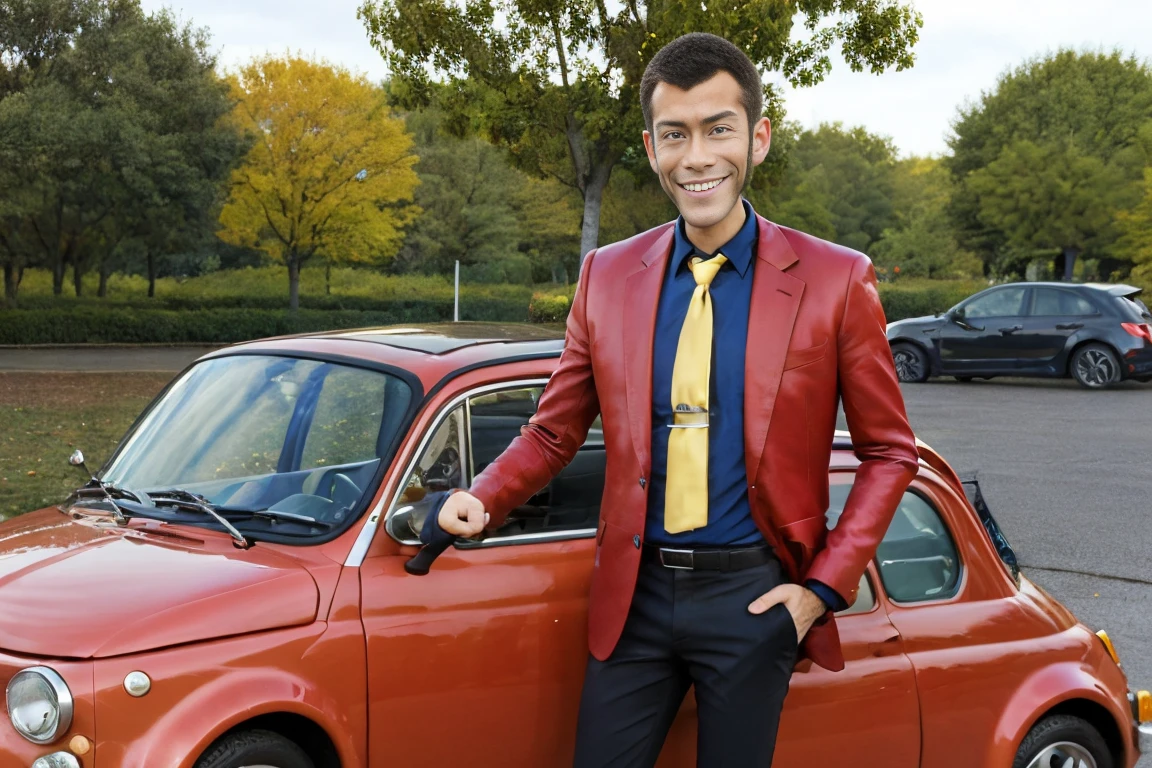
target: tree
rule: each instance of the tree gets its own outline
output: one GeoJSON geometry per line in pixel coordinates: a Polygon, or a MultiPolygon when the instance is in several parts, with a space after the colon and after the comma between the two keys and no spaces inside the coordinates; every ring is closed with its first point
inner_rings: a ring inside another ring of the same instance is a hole
{"type": "Polygon", "coordinates": [[[160,239],[184,232],[184,241],[210,233],[210,216],[220,182],[227,176],[240,150],[238,135],[219,121],[230,110],[226,89],[214,72],[215,61],[207,53],[207,34],[189,26],[179,27],[168,12],[145,15],[136,0],[107,0],[85,3],[62,0],[21,0],[11,28],[0,25],[6,48],[5,94],[0,103],[0,156],[7,159],[0,174],[0,197],[9,201],[0,215],[0,258],[4,258],[7,302],[14,303],[22,268],[37,263],[52,269],[54,292],[61,293],[67,266],[72,265],[77,295],[85,269],[99,267],[103,286],[114,261],[145,250],[124,247],[129,240],[147,240],[149,264],[156,258],[160,239]]]}
{"type": "Polygon", "coordinates": [[[790,141],[781,182],[765,191],[766,204],[761,207],[780,223],[798,228],[866,253],[887,228],[895,223],[893,208],[896,150],[890,139],[871,134],[861,127],[846,129],[840,124],[825,124],[814,130],[797,131],[793,126],[788,129],[796,135],[790,141]]]}
{"type": "Polygon", "coordinates": [[[976,255],[959,247],[947,210],[953,187],[951,176],[938,159],[915,157],[897,162],[892,203],[895,214],[895,225],[886,228],[869,252],[879,267],[900,267],[900,275],[933,278],[975,277],[982,274],[983,264],[976,255]]]}
{"type": "Polygon", "coordinates": [[[402,239],[402,228],[414,219],[419,209],[410,204],[419,179],[413,169],[417,159],[403,121],[391,114],[382,90],[343,69],[298,58],[267,57],[252,61],[231,79],[236,103],[232,122],[255,140],[243,164],[233,173],[229,197],[220,216],[223,241],[258,248],[289,268],[289,308],[294,311],[299,307],[299,277],[301,266],[317,255],[336,263],[384,263],[396,254],[402,239]]]}
{"type": "Polygon", "coordinates": [[[1087,154],[1072,142],[1049,142],[1039,145],[1029,141],[1019,141],[1004,148],[997,159],[968,177],[966,186],[978,199],[978,216],[981,223],[1002,235],[1007,248],[1023,257],[1055,251],[1063,256],[1064,279],[1071,279],[1075,258],[1085,251],[1104,253],[1117,237],[1114,221],[1117,210],[1132,205],[1134,186],[1126,179],[1127,169],[1115,162],[1110,163],[1097,156],[1087,154]]]}
{"type": "MultiPolygon", "coordinates": [[[[734,42],[760,67],[783,73],[796,86],[816,85],[830,69],[830,48],[839,40],[846,63],[855,71],[910,67],[921,21],[920,14],[894,0],[759,0],[750,3],[712,2],[697,0],[630,0],[611,10],[603,0],[481,0],[461,4],[448,0],[365,0],[359,11],[373,42],[395,73],[397,98],[412,107],[426,104],[444,92],[433,85],[433,79],[446,79],[449,89],[440,101],[460,129],[480,128],[492,142],[508,147],[519,166],[533,174],[557,179],[579,191],[584,204],[580,249],[581,257],[597,245],[604,190],[618,161],[640,145],[642,125],[638,89],[645,66],[663,45],[689,31],[714,32],[734,42]],[[800,18],[808,38],[792,40],[794,20],[800,18]]],[[[775,94],[767,88],[769,103],[776,103],[775,94]]]]}
{"type": "MultiPolygon", "coordinates": [[[[1152,118],[1152,72],[1144,63],[1116,52],[1098,53],[1061,50],[1046,57],[1031,59],[1001,76],[995,87],[974,103],[961,109],[949,140],[953,153],[944,160],[958,185],[950,209],[961,242],[1000,272],[1018,271],[1031,252],[1017,249],[1025,242],[1032,249],[1049,238],[1036,238],[1025,232],[1011,233],[990,222],[1033,221],[1042,211],[1034,206],[1014,217],[993,214],[980,198],[981,183],[970,184],[973,175],[1000,159],[1002,167],[1029,159],[1045,162],[1048,157],[1066,170],[1106,169],[1123,183],[1139,183],[1142,165],[1138,139],[1141,126],[1152,118]]],[[[1116,232],[1098,231],[1090,246],[1098,255],[1106,254],[1116,232]]],[[[1058,187],[1086,186],[1099,188],[1098,184],[1062,176],[1059,185],[1039,194],[1064,194],[1058,187]]],[[[1029,172],[1034,180],[1055,183],[1057,176],[1038,167],[1029,172]]],[[[1048,209],[1053,217],[1063,214],[1057,207],[1048,209]]],[[[1042,228],[1034,222],[1029,228],[1039,233],[1042,228]]]]}
{"type": "Polygon", "coordinates": [[[1148,290],[1152,292],[1152,167],[1144,168],[1141,200],[1130,210],[1122,211],[1117,215],[1117,223],[1120,233],[1117,247],[1120,252],[1135,265],[1132,276],[1143,284],[1148,290]]]}

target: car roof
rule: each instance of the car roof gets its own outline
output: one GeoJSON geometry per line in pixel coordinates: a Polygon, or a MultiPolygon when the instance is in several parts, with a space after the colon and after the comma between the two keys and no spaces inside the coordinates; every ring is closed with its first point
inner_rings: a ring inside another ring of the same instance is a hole
{"type": "Polygon", "coordinates": [[[1084,283],[1048,281],[1040,281],[1030,282],[1022,281],[1014,283],[1007,283],[992,287],[1015,285],[1031,287],[1048,287],[1070,289],[1081,288],[1105,292],[1115,296],[1127,296],[1137,294],[1143,290],[1139,287],[1125,284],[1112,284],[1092,282],[1084,283]]]}

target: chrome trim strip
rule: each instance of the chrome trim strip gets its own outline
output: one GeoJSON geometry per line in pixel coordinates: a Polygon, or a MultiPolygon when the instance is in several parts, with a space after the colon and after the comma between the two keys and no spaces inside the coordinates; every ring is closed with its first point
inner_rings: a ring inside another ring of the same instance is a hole
{"type": "MultiPolygon", "coordinates": [[[[426,430],[400,478],[401,483],[411,475],[432,438],[443,422],[456,407],[471,398],[488,392],[532,386],[547,386],[548,379],[533,378],[531,379],[515,380],[485,385],[459,394],[440,409],[435,418],[426,430]]],[[[387,496],[383,494],[379,501],[373,508],[356,539],[344,563],[345,567],[360,567],[376,533],[387,496]]],[[[393,491],[389,500],[389,510],[383,518],[385,524],[393,514],[401,490],[398,488],[393,491]]],[[[419,540],[401,540],[402,544],[420,544],[419,540]]],[[[512,539],[520,537],[507,537],[500,540],[512,543],[512,539]]],[[[527,534],[524,536],[543,536],[546,534],[527,534]]],[[[591,529],[594,535],[595,529],[591,529]]]]}

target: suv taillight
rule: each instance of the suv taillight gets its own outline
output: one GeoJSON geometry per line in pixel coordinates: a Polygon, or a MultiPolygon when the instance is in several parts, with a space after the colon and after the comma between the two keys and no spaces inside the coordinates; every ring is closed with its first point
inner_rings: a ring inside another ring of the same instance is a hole
{"type": "Polygon", "coordinates": [[[1122,323],[1122,328],[1131,335],[1136,337],[1145,339],[1152,342],[1152,324],[1122,323]]]}

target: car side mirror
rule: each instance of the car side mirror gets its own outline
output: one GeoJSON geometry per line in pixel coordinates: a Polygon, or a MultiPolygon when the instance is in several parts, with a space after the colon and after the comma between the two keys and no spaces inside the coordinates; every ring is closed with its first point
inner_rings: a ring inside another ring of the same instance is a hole
{"type": "Polygon", "coordinates": [[[962,306],[954,309],[949,312],[949,317],[953,322],[963,321],[965,317],[965,310],[962,306]]]}

